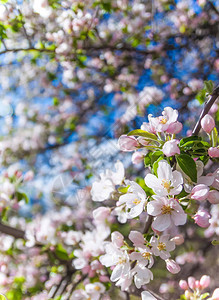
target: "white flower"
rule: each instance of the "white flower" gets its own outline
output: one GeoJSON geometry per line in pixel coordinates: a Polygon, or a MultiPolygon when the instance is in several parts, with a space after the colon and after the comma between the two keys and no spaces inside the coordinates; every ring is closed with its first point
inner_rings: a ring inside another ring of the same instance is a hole
{"type": "Polygon", "coordinates": [[[133,181],[126,181],[126,184],[129,184],[130,186],[127,193],[121,196],[120,197],[118,203],[117,201],[117,206],[119,206],[125,203],[126,207],[127,215],[128,218],[134,218],[140,215],[144,209],[144,206],[146,202],[146,195],[144,191],[138,184],[133,181]]]}
{"type": "Polygon", "coordinates": [[[110,280],[114,282],[119,280],[122,276],[126,276],[129,275],[130,269],[131,268],[127,251],[125,250],[120,249],[120,247],[123,243],[123,236],[118,232],[114,232],[111,237],[112,238],[112,242],[106,242],[105,245],[105,250],[106,254],[101,256],[100,255],[99,261],[100,259],[101,264],[107,267],[115,266],[111,275],[110,280]]]}
{"type": "Polygon", "coordinates": [[[94,201],[101,202],[110,198],[111,194],[116,190],[116,185],[120,185],[122,182],[124,178],[124,173],[125,173],[123,164],[119,161],[115,164],[115,168],[116,170],[114,173],[113,171],[108,169],[103,173],[100,174],[100,180],[94,182],[92,186],[91,192],[92,200],[94,201]]]}
{"type": "Polygon", "coordinates": [[[177,226],[180,225],[184,225],[186,222],[187,215],[186,215],[181,206],[176,199],[169,199],[166,197],[162,197],[153,195],[154,200],[149,202],[147,206],[147,211],[149,215],[155,216],[155,218],[152,224],[152,226],[155,230],[162,231],[163,231],[169,227],[174,224],[177,226]]]}
{"type": "Polygon", "coordinates": [[[140,287],[150,282],[150,280],[153,280],[153,273],[146,267],[144,266],[148,263],[146,261],[145,264],[139,264],[139,263],[135,265],[135,266],[131,271],[134,276],[134,281],[137,288],[142,288],[140,287]]]}
{"type": "Polygon", "coordinates": [[[171,167],[166,160],[161,160],[158,164],[157,173],[158,177],[152,174],[147,174],[145,178],[145,182],[148,187],[153,189],[154,192],[158,195],[163,196],[172,195],[176,195],[180,193],[182,189],[183,179],[182,174],[178,171],[173,171],[173,173],[171,167]]]}
{"type": "Polygon", "coordinates": [[[152,247],[152,251],[155,256],[159,256],[164,260],[168,259],[171,256],[169,252],[173,251],[175,249],[175,245],[174,241],[169,240],[169,235],[164,235],[158,238],[157,238],[153,236],[150,242],[152,247]]]}

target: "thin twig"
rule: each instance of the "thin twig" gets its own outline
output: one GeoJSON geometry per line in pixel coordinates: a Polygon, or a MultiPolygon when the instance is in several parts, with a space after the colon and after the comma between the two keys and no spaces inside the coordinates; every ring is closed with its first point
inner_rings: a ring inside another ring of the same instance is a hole
{"type": "Polygon", "coordinates": [[[213,91],[211,95],[211,97],[207,103],[206,103],[202,112],[197,123],[196,124],[193,130],[192,136],[193,135],[198,135],[199,132],[201,128],[201,121],[203,117],[207,114],[208,114],[209,111],[212,106],[219,96],[219,86],[217,86],[213,91]]]}

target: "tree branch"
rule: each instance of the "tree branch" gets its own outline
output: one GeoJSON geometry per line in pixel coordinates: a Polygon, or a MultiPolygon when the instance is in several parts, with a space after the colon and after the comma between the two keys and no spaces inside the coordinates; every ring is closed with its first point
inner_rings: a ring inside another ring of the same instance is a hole
{"type": "Polygon", "coordinates": [[[207,103],[206,103],[202,112],[197,123],[196,124],[193,130],[192,136],[193,135],[198,135],[199,132],[201,128],[201,121],[203,117],[207,114],[212,106],[219,96],[219,86],[217,86],[213,91],[211,95],[211,97],[207,103]]]}
{"type": "Polygon", "coordinates": [[[8,235],[12,236],[17,239],[20,238],[25,239],[25,232],[21,230],[5,225],[0,222],[0,232],[1,232],[8,235]]]}

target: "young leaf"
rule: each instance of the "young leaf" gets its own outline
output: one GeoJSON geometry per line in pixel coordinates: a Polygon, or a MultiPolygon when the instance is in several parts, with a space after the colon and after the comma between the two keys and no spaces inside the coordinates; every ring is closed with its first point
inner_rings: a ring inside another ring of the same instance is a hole
{"type": "Polygon", "coordinates": [[[185,154],[180,154],[182,155],[176,156],[177,162],[180,167],[184,173],[190,177],[193,182],[197,182],[197,171],[195,162],[189,155],[185,154]]]}
{"type": "Polygon", "coordinates": [[[140,129],[136,129],[138,130],[134,130],[128,133],[127,135],[130,136],[134,135],[139,136],[145,137],[145,138],[157,141],[157,137],[156,135],[140,129]]]}

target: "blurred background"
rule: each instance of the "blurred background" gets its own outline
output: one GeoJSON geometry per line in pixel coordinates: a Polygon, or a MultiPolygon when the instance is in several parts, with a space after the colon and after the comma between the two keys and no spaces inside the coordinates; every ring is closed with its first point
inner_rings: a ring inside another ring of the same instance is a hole
{"type": "MultiPolygon", "coordinates": [[[[2,186],[0,205],[3,223],[25,230],[33,221],[45,230],[48,226],[57,233],[60,218],[67,221],[78,231],[91,221],[94,204],[90,199],[90,185],[107,168],[112,169],[119,158],[127,168],[126,174],[128,178],[145,175],[144,164],[132,165],[130,154],[120,152],[117,145],[118,136],[141,126],[142,122],[147,120],[147,114],[160,115],[164,107],[170,106],[179,110],[179,119],[184,125],[182,135],[189,135],[199,116],[206,98],[205,94],[209,87],[218,85],[219,63],[219,2],[203,0],[180,1],[176,0],[68,0],[64,1],[54,0],[0,0],[0,137],[1,171],[0,179],[2,186]],[[57,214],[57,220],[52,222],[49,216],[57,214]],[[52,227],[50,222],[57,224],[52,227]]],[[[215,117],[218,125],[219,117],[218,104],[214,103],[210,113],[215,117]]],[[[20,248],[11,241],[2,245],[4,251],[20,248]]],[[[201,260],[202,256],[190,255],[190,261],[201,260]]],[[[14,296],[9,294],[9,299],[36,299],[14,296]]],[[[37,276],[28,284],[33,288],[37,276]]],[[[48,281],[47,277],[38,290],[48,281]]],[[[171,283],[163,289],[172,288],[171,283]]],[[[49,238],[45,235],[44,240],[48,242],[49,238]]],[[[166,299],[176,299],[174,295],[166,299]]],[[[5,286],[13,281],[6,281],[5,286]]],[[[61,272],[53,269],[53,273],[61,272]]],[[[15,277],[7,275],[5,278],[15,277]]]]}

